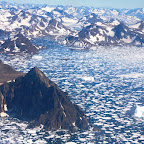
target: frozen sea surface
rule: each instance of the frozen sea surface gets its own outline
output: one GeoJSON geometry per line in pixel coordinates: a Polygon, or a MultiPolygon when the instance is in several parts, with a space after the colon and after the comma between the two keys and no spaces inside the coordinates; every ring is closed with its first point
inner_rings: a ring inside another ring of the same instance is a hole
{"type": "Polygon", "coordinates": [[[37,54],[33,56],[28,55],[22,56],[10,56],[0,55],[0,58],[6,63],[11,65],[17,70],[25,72],[29,71],[31,67],[37,66],[64,91],[68,92],[71,100],[82,107],[88,117],[88,121],[91,126],[88,131],[83,131],[71,134],[67,131],[57,131],[51,132],[43,130],[39,128],[31,130],[26,128],[27,123],[11,118],[0,118],[0,143],[65,143],[69,144],[80,143],[144,143],[144,93],[144,49],[142,48],[129,47],[113,48],[108,47],[106,48],[101,47],[86,51],[74,50],[56,45],[54,47],[51,45],[46,45],[50,48],[41,51],[37,54]],[[97,127],[98,131],[93,131],[91,127],[97,127]]]}

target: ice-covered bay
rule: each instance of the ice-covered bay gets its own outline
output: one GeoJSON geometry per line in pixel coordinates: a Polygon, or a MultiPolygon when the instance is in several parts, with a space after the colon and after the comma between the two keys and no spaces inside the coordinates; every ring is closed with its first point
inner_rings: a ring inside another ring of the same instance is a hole
{"type": "Polygon", "coordinates": [[[74,50],[56,45],[54,47],[48,45],[49,48],[41,51],[34,56],[27,55],[23,56],[8,56],[0,55],[0,58],[6,63],[11,65],[19,71],[27,72],[31,68],[35,66],[39,68],[63,90],[68,92],[71,100],[81,106],[85,110],[90,125],[97,128],[98,131],[92,131],[92,127],[87,131],[79,132],[72,134],[66,131],[60,132],[61,131],[49,132],[42,130],[28,130],[23,123],[11,118],[1,118],[0,143],[10,142],[15,143],[51,143],[62,143],[60,142],[69,143],[114,143],[112,142],[121,143],[144,143],[144,120],[142,117],[138,117],[137,114],[142,114],[144,103],[143,99],[144,93],[144,48],[127,47],[103,48],[104,47],[93,48],[93,50],[79,51],[81,50],[74,50]]]}

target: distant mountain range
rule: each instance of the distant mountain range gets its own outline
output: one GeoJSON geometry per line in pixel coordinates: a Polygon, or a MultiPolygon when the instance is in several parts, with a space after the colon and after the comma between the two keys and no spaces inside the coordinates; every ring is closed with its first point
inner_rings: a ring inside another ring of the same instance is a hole
{"type": "Polygon", "coordinates": [[[35,5],[29,4],[12,4],[4,2],[0,2],[0,34],[7,34],[16,35],[20,33],[27,37],[40,37],[44,36],[51,37],[57,40],[58,38],[65,39],[61,44],[65,44],[69,46],[86,46],[107,45],[130,45],[143,46],[144,28],[143,24],[144,14],[144,8],[132,9],[125,9],[103,8],[82,7],[62,6],[35,5]]]}
{"type": "Polygon", "coordinates": [[[78,130],[81,129],[87,129],[88,127],[87,119],[85,115],[83,110],[77,105],[73,103],[69,100],[68,94],[64,92],[53,82],[45,76],[43,72],[41,72],[36,66],[32,69],[26,74],[21,73],[17,72],[9,66],[3,64],[1,60],[0,63],[0,67],[2,71],[1,73],[3,72],[8,74],[12,76],[14,74],[16,75],[12,77],[8,77],[9,81],[6,80],[8,79],[2,79],[0,82],[4,82],[4,83],[0,85],[0,116],[7,116],[7,110],[9,115],[13,114],[15,118],[16,117],[23,120],[29,121],[30,125],[29,126],[33,128],[34,127],[38,126],[43,125],[45,129],[50,130],[64,129],[69,130],[73,132],[78,130]]]}
{"type": "Polygon", "coordinates": [[[92,24],[83,28],[77,35],[73,36],[68,36],[62,43],[66,45],[78,47],[83,47],[85,48],[93,46],[128,46],[132,45],[135,46],[144,46],[144,21],[141,21],[134,25],[128,26],[123,23],[121,23],[117,21],[113,21],[109,23],[99,22],[92,24]]]}

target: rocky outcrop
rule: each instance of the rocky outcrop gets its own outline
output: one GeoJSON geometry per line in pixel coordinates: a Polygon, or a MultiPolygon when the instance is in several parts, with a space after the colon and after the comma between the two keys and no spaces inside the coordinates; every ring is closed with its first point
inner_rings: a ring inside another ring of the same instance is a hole
{"type": "Polygon", "coordinates": [[[22,35],[23,34],[17,34],[17,35],[12,38],[11,38],[7,40],[2,44],[0,48],[0,52],[5,53],[28,53],[32,54],[37,52],[39,48],[32,44],[30,40],[22,35]]]}
{"type": "Polygon", "coordinates": [[[0,91],[0,113],[4,111],[4,97],[0,91]]]}
{"type": "Polygon", "coordinates": [[[5,117],[9,115],[5,112],[7,112],[7,104],[5,102],[5,98],[1,92],[0,93],[0,117],[5,117]]]}
{"type": "MultiPolygon", "coordinates": [[[[10,82],[16,79],[17,77],[22,76],[25,74],[23,73],[18,72],[10,66],[6,64],[2,64],[4,63],[0,60],[0,85],[1,85],[5,82],[10,82]]],[[[1,117],[6,116],[8,115],[6,113],[7,109],[6,98],[1,92],[0,90],[0,115],[1,117]]]]}
{"type": "Polygon", "coordinates": [[[71,131],[75,131],[79,129],[87,129],[88,125],[86,117],[83,111],[78,105],[74,104],[70,101],[68,96],[66,92],[61,91],[57,85],[46,77],[36,66],[35,68],[31,69],[26,75],[18,78],[10,83],[4,83],[4,84],[0,86],[0,90],[3,96],[6,97],[6,103],[8,107],[9,110],[10,108],[14,114],[15,112],[17,118],[30,121],[31,122],[30,126],[33,127],[43,124],[47,130],[55,130],[60,128],[63,129],[67,129],[71,131]]]}
{"type": "Polygon", "coordinates": [[[24,75],[24,73],[19,72],[14,69],[10,66],[6,64],[2,64],[4,63],[0,60],[0,83],[3,83],[4,82],[13,80],[20,76],[24,75]]]}

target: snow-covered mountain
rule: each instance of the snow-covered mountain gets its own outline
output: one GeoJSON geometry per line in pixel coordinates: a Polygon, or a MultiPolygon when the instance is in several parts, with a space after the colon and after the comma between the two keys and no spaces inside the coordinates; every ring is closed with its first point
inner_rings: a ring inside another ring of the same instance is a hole
{"type": "Polygon", "coordinates": [[[0,28],[9,29],[15,27],[13,28],[19,27],[23,25],[28,26],[35,23],[41,27],[40,22],[44,20],[45,28],[48,23],[50,19],[55,19],[60,22],[66,26],[69,26],[74,27],[79,25],[79,26],[83,27],[81,21],[85,19],[87,22],[93,15],[95,19],[94,14],[99,16],[103,20],[107,21],[113,18],[113,19],[117,19],[124,22],[132,24],[144,19],[144,8],[134,9],[124,9],[104,8],[100,8],[84,7],[60,6],[37,5],[27,4],[23,5],[17,4],[12,4],[4,2],[0,2],[0,10],[1,8],[0,15],[0,28]],[[32,19],[36,19],[35,21],[32,19]],[[4,24],[3,26],[1,25],[4,24]]]}
{"type": "Polygon", "coordinates": [[[75,36],[68,36],[62,43],[70,46],[83,47],[98,46],[96,45],[107,46],[117,46],[130,45],[143,46],[144,42],[144,33],[141,29],[141,25],[144,23],[142,21],[140,24],[136,24],[140,26],[136,28],[131,28],[124,24],[117,21],[113,21],[110,23],[106,23],[98,22],[85,27],[75,36]]]}
{"type": "Polygon", "coordinates": [[[0,17],[0,29],[14,33],[20,32],[25,35],[28,36],[38,36],[57,35],[67,35],[74,32],[65,26],[60,22],[47,15],[47,13],[44,13],[43,10],[43,9],[36,8],[28,9],[28,10],[21,8],[17,8],[16,6],[13,8],[1,8],[0,17]],[[43,12],[42,15],[41,12],[42,12],[43,12]],[[45,14],[44,16],[43,13],[45,14]]]}
{"type": "Polygon", "coordinates": [[[97,18],[102,20],[105,21],[109,21],[112,19],[117,19],[127,24],[133,24],[138,22],[139,21],[144,19],[144,10],[143,8],[135,9],[123,9],[105,8],[101,8],[83,7],[84,6],[80,7],[64,6],[58,6],[55,8],[50,7],[46,6],[48,7],[42,8],[41,14],[47,15],[59,21],[65,25],[72,28],[73,29],[80,29],[84,26],[90,21],[91,22],[97,20],[97,18]],[[47,13],[44,11],[48,11],[47,13]]]}
{"type": "Polygon", "coordinates": [[[2,43],[0,47],[0,52],[4,53],[8,53],[12,54],[13,52],[13,54],[18,53],[28,53],[32,54],[37,52],[40,48],[41,48],[43,47],[38,47],[31,43],[31,41],[27,38],[21,34],[17,34],[16,36],[10,36],[12,37],[2,43]]]}
{"type": "Polygon", "coordinates": [[[79,43],[78,45],[86,45],[81,43],[86,43],[92,45],[123,45],[124,43],[128,44],[132,44],[139,43],[136,41],[142,41],[143,37],[144,30],[143,26],[144,10],[143,8],[135,9],[125,9],[103,8],[83,7],[63,6],[54,6],[42,5],[24,4],[26,5],[18,4],[12,4],[4,2],[0,2],[0,29],[6,33],[8,32],[14,35],[15,34],[19,33],[19,32],[28,37],[36,37],[47,36],[54,37],[56,40],[59,36],[61,38],[68,37],[64,43],[70,45],[77,45],[77,42],[79,43]],[[115,31],[115,27],[121,23],[125,23],[124,24],[129,33],[128,33],[122,29],[115,31]],[[121,38],[117,37],[117,33],[121,33],[121,38]],[[70,40],[71,38],[74,42],[70,40]]]}
{"type": "Polygon", "coordinates": [[[36,36],[53,35],[66,35],[70,34],[71,30],[69,29],[59,22],[53,19],[49,18],[47,18],[33,14],[28,13],[30,12],[20,11],[18,14],[12,15],[7,18],[7,22],[6,21],[4,22],[3,20],[3,23],[7,23],[6,25],[0,25],[0,28],[5,30],[7,31],[18,32],[18,31],[26,35],[31,36],[36,36]]]}

